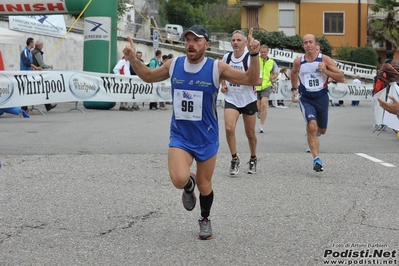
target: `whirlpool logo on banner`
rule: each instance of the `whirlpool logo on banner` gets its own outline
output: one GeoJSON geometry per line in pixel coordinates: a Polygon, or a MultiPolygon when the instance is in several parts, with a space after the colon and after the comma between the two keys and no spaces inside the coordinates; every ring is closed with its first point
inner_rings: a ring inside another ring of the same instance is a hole
{"type": "Polygon", "coordinates": [[[128,76],[109,74],[91,72],[59,71],[4,71],[0,73],[0,108],[3,108],[35,104],[67,102],[79,100],[102,101],[114,102],[115,101],[127,101],[131,100],[139,102],[156,101],[169,101],[172,99],[171,94],[171,87],[169,79],[162,82],[152,83],[143,82],[138,76],[128,76]]]}
{"type": "Polygon", "coordinates": [[[49,96],[52,93],[65,93],[66,91],[65,80],[64,75],[60,73],[59,74],[55,74],[44,73],[46,74],[27,75],[23,74],[19,75],[14,75],[17,84],[19,95],[37,95],[44,94],[46,100],[50,99],[49,96]]]}
{"type": "Polygon", "coordinates": [[[87,100],[94,97],[98,92],[99,92],[100,88],[98,81],[96,78],[83,73],[74,73],[69,80],[69,87],[72,94],[77,98],[81,100],[87,100]]]}
{"type": "Polygon", "coordinates": [[[147,83],[143,82],[138,76],[133,76],[129,77],[119,76],[104,75],[100,77],[102,81],[102,85],[106,93],[113,94],[125,94],[132,95],[132,99],[136,99],[137,95],[152,95],[154,92],[154,85],[157,96],[164,100],[171,100],[171,88],[169,80],[157,83],[147,83]]]}
{"type": "Polygon", "coordinates": [[[9,101],[12,96],[14,92],[14,85],[11,79],[10,79],[6,76],[2,74],[0,74],[0,105],[2,105],[9,101]]]}

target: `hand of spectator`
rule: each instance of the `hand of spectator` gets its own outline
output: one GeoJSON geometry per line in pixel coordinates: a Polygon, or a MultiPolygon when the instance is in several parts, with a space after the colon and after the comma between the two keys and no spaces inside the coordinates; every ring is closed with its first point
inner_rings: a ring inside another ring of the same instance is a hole
{"type": "Polygon", "coordinates": [[[379,98],[377,98],[378,101],[381,107],[388,112],[395,115],[399,113],[399,102],[395,97],[391,96],[389,96],[389,100],[390,99],[393,101],[390,103],[385,101],[379,98]]]}

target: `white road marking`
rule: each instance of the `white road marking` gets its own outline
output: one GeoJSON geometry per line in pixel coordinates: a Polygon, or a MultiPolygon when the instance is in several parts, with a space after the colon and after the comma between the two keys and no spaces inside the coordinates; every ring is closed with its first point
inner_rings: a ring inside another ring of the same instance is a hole
{"type": "Polygon", "coordinates": [[[379,159],[375,158],[363,153],[355,153],[355,154],[372,161],[378,163],[379,163],[384,166],[389,167],[396,167],[396,166],[389,163],[387,163],[379,159]]]}
{"type": "Polygon", "coordinates": [[[389,163],[384,163],[386,162],[380,164],[383,165],[387,167],[396,167],[396,166],[389,163]]]}

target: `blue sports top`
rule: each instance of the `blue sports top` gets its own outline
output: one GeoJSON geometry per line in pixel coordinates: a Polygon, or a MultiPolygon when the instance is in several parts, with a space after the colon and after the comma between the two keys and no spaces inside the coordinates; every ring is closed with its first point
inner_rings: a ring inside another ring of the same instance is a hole
{"type": "Polygon", "coordinates": [[[322,60],[323,54],[319,53],[316,59],[312,62],[307,62],[304,55],[302,55],[300,62],[299,78],[300,82],[299,91],[300,96],[307,98],[312,98],[310,99],[318,98],[328,93],[328,76],[320,71],[318,65],[322,60]]]}
{"type": "Polygon", "coordinates": [[[26,46],[22,51],[20,55],[20,70],[32,70],[31,64],[33,63],[33,56],[29,48],[29,47],[26,46]]]}
{"type": "Polygon", "coordinates": [[[175,59],[173,71],[170,78],[171,82],[173,107],[173,112],[170,127],[170,132],[171,136],[176,137],[186,142],[196,145],[203,145],[219,142],[219,133],[217,111],[216,104],[219,86],[219,84],[215,84],[214,79],[214,64],[218,62],[209,58],[205,58],[206,61],[200,70],[195,73],[190,73],[185,70],[184,63],[187,56],[182,56],[175,59]]]}

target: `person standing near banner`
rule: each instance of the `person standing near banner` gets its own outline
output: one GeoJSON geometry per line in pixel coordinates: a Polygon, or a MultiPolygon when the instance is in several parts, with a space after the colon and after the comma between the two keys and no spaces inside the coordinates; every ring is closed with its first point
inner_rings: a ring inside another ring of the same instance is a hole
{"type": "Polygon", "coordinates": [[[334,61],[328,56],[321,54],[317,49],[317,41],[315,36],[311,34],[306,34],[302,40],[305,54],[300,57],[295,59],[293,63],[293,67],[291,71],[292,101],[300,103],[300,109],[303,116],[306,120],[307,141],[313,156],[313,169],[317,172],[323,171],[322,161],[319,157],[319,142],[318,135],[326,133],[328,121],[329,100],[328,89],[328,78],[330,77],[339,82],[345,82],[344,75],[337,67],[334,61]],[[299,99],[295,98],[299,92],[299,99]]]}
{"type": "MultiPolygon", "coordinates": [[[[130,66],[130,64],[123,56],[117,63],[113,69],[114,74],[121,75],[131,75],[130,66]]],[[[119,110],[122,111],[132,111],[132,108],[130,107],[128,102],[120,102],[120,105],[119,110]]]]}
{"type": "MultiPolygon", "coordinates": [[[[142,58],[142,53],[141,51],[137,51],[136,54],[136,58],[143,64],[144,64],[144,60],[142,58]]],[[[137,103],[138,102],[133,102],[132,107],[132,109],[137,110],[141,110],[137,103]]],[[[130,64],[129,62],[129,66],[130,74],[132,75],[136,75],[136,74],[133,69],[130,65],[130,64]]],[[[144,101],[142,104],[143,108],[144,106],[144,101]]]]}
{"type": "MultiPolygon", "coordinates": [[[[390,86],[389,83],[394,82],[399,83],[399,61],[394,59],[394,52],[391,50],[386,50],[386,59],[384,63],[381,67],[377,74],[377,78],[388,84],[387,91],[387,96],[389,93],[390,86]]],[[[383,109],[389,112],[389,113],[397,115],[399,119],[399,104],[398,100],[391,96],[387,97],[393,101],[390,103],[379,98],[377,99],[383,109]]]]}
{"type": "Polygon", "coordinates": [[[20,55],[20,70],[23,71],[36,70],[36,66],[33,63],[33,56],[31,51],[34,47],[34,39],[30,37],[29,37],[26,42],[26,46],[27,45],[22,51],[20,55]]]}
{"type": "MultiPolygon", "coordinates": [[[[27,37],[26,44],[27,46],[23,49],[20,55],[20,70],[22,71],[26,71],[39,70],[33,63],[33,56],[31,51],[34,47],[34,39],[30,37],[28,39],[27,37]]],[[[29,110],[28,109],[28,107],[26,106],[22,106],[21,109],[25,111],[29,110]]]]}
{"type": "MultiPolygon", "coordinates": [[[[279,72],[277,79],[279,85],[283,83],[285,82],[283,81],[287,81],[291,79],[290,78],[287,74],[287,69],[286,67],[282,67],[280,70],[280,74],[279,72]]],[[[277,100],[277,106],[285,106],[284,104],[284,100],[277,100]]]]}
{"type": "Polygon", "coordinates": [[[200,229],[198,238],[202,240],[211,239],[213,235],[211,227],[210,213],[214,197],[212,185],[212,177],[215,169],[217,152],[219,147],[219,130],[216,106],[220,80],[226,80],[234,84],[247,85],[255,85],[259,79],[259,42],[252,37],[253,28],[249,30],[247,47],[250,53],[250,66],[246,72],[235,69],[223,62],[205,57],[205,52],[210,46],[210,33],[202,26],[196,25],[183,32],[182,36],[185,40],[185,47],[186,55],[177,57],[167,61],[161,67],[150,69],[141,64],[134,56],[136,48],[132,39],[128,37],[129,44],[124,50],[124,55],[130,62],[137,75],[145,82],[149,83],[160,82],[170,78],[173,109],[170,127],[170,132],[168,156],[168,167],[171,180],[174,186],[179,189],[183,189],[182,199],[184,208],[189,211],[194,210],[196,203],[196,198],[194,191],[196,184],[200,193],[199,197],[201,212],[198,220],[200,229]],[[196,162],[196,174],[190,172],[190,168],[195,158],[196,162]]]}
{"type": "MultiPolygon", "coordinates": [[[[37,70],[42,70],[53,69],[53,65],[49,65],[44,62],[43,56],[43,52],[42,50],[44,45],[42,41],[38,40],[35,44],[35,48],[32,51],[33,60],[33,64],[35,65],[37,70]]],[[[45,107],[47,111],[49,111],[57,106],[57,104],[45,104],[45,107]]]]}
{"type": "MultiPolygon", "coordinates": [[[[399,83],[399,61],[394,59],[394,52],[391,50],[387,50],[386,53],[386,59],[384,63],[381,67],[377,74],[377,78],[388,84],[392,82],[396,82],[399,83]]],[[[389,92],[389,87],[387,87],[387,95],[389,92]]]]}
{"type": "MultiPolygon", "coordinates": [[[[364,83],[359,79],[361,78],[358,74],[352,82],[352,84],[358,85],[362,85],[364,83]]],[[[360,101],[356,100],[351,102],[351,106],[359,106],[359,102],[360,101]]]]}
{"type": "MultiPolygon", "coordinates": [[[[162,51],[160,50],[156,50],[155,53],[155,57],[151,58],[148,66],[150,69],[154,69],[160,67],[160,65],[162,58],[162,51]]],[[[149,107],[150,110],[157,110],[158,108],[158,102],[150,102],[149,107]]]]}

